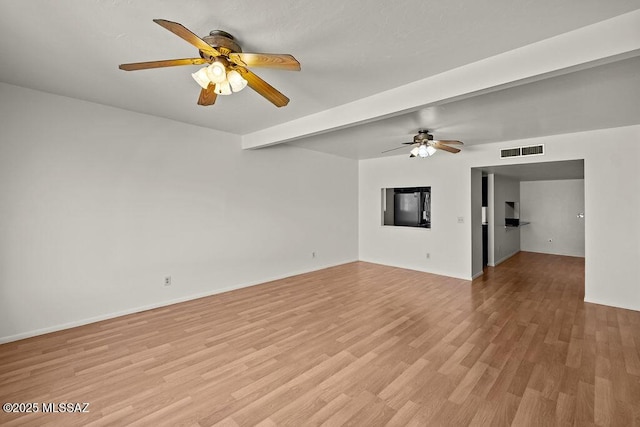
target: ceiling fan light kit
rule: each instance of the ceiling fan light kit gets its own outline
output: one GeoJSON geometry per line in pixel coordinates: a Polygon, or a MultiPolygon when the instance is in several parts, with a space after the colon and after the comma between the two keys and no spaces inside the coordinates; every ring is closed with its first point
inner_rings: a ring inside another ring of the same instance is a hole
{"type": "Polygon", "coordinates": [[[193,79],[204,89],[206,89],[210,83],[210,79],[207,75],[207,67],[205,67],[192,74],[193,79]]]}
{"type": "Polygon", "coordinates": [[[211,31],[209,35],[201,38],[196,35],[179,23],[155,18],[154,22],[198,48],[200,58],[190,58],[122,64],[118,68],[128,71],[186,65],[206,65],[191,75],[202,89],[198,101],[199,106],[213,105],[218,95],[231,95],[249,86],[277,107],[288,105],[289,99],[251,71],[246,67],[262,67],[296,71],[300,71],[300,63],[290,54],[243,53],[240,46],[232,35],[222,30],[211,31]]]}
{"type": "Polygon", "coordinates": [[[206,76],[207,76],[211,83],[215,83],[216,84],[224,82],[226,79],[226,68],[225,64],[223,64],[221,60],[215,60],[212,64],[205,68],[206,72],[206,76]]]}
{"type": "Polygon", "coordinates": [[[231,95],[232,93],[231,88],[229,82],[225,80],[225,81],[218,83],[215,84],[214,92],[218,95],[231,95]]]}
{"type": "Polygon", "coordinates": [[[418,147],[414,147],[410,152],[411,156],[416,157],[421,157],[423,158],[428,157],[434,154],[435,154],[436,150],[435,148],[429,145],[423,144],[418,147]]]}
{"type": "Polygon", "coordinates": [[[231,70],[227,75],[227,79],[230,85],[233,92],[238,92],[245,88],[248,84],[247,80],[242,77],[236,70],[231,70]]]}

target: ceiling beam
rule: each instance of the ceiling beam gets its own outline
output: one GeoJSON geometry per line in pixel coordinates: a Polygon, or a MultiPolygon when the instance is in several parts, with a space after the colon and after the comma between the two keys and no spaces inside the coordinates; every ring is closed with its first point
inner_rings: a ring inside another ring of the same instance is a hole
{"type": "Polygon", "coordinates": [[[420,109],[430,105],[462,99],[559,75],[631,57],[640,55],[640,9],[632,12],[497,55],[349,103],[285,123],[242,136],[242,149],[261,148],[386,118],[420,109]]]}

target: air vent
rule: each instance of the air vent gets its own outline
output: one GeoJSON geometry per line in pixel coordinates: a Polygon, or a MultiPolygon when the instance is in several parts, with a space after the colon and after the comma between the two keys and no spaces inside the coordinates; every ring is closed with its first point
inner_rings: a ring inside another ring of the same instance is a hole
{"type": "Polygon", "coordinates": [[[501,156],[499,157],[503,158],[516,157],[521,156],[521,150],[519,146],[518,148],[502,149],[501,152],[501,156]]]}
{"type": "Polygon", "coordinates": [[[534,145],[536,146],[532,146],[522,147],[521,153],[522,151],[522,156],[536,155],[540,155],[544,154],[544,146],[542,145],[534,145]]]}
{"type": "Polygon", "coordinates": [[[500,159],[508,158],[524,156],[539,155],[544,155],[544,144],[539,145],[518,147],[505,149],[500,150],[500,159]]]}

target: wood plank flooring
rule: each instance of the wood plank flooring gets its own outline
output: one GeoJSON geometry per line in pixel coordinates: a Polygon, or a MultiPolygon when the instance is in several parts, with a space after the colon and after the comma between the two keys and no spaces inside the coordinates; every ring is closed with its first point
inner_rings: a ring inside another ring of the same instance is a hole
{"type": "Polygon", "coordinates": [[[521,252],[472,283],[424,273],[359,262],[7,344],[0,345],[0,402],[90,402],[89,413],[47,413],[9,414],[0,412],[0,425],[99,425],[302,426],[306,425],[411,426],[439,425],[514,426],[640,426],[640,312],[584,303],[584,259],[521,252]]]}

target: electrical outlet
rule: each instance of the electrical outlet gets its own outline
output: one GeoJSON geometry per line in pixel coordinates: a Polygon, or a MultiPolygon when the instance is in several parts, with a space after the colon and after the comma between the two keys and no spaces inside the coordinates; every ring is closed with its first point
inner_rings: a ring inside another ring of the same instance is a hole
{"type": "Polygon", "coordinates": [[[460,223],[464,223],[464,217],[457,217],[457,222],[460,223]]]}
{"type": "Polygon", "coordinates": [[[165,276],[164,281],[164,286],[171,286],[172,282],[171,276],[165,276]]]}

